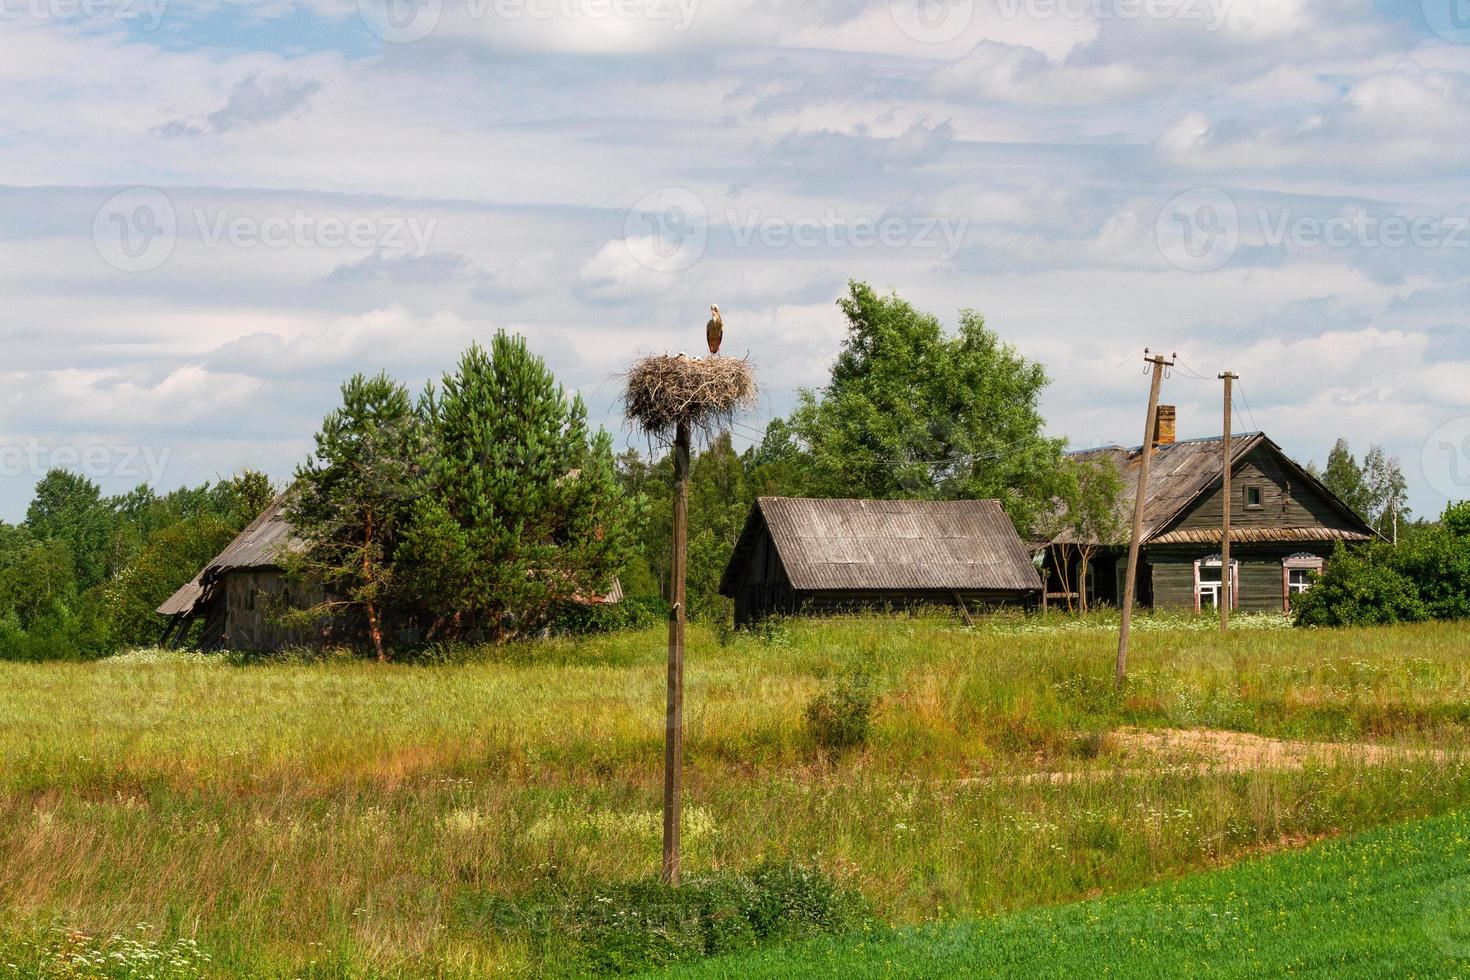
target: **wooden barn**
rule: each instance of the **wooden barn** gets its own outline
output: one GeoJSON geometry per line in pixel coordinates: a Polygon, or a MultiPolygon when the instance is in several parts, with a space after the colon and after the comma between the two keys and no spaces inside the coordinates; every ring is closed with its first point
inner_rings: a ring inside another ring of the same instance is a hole
{"type": "MultiPolygon", "coordinates": [[[[1364,543],[1377,536],[1371,526],[1263,433],[1247,433],[1232,438],[1232,513],[1230,581],[1234,584],[1234,608],[1250,611],[1289,612],[1293,595],[1306,589],[1337,543],[1364,543]]],[[[1137,594],[1140,605],[1198,611],[1218,607],[1222,591],[1223,439],[1219,437],[1174,441],[1170,407],[1161,405],[1161,417],[1167,420],[1157,431],[1144,511],[1137,594]]],[[[1126,570],[1127,537],[1123,541],[1101,543],[1084,582],[1090,603],[1118,603],[1126,570]]],[[[1121,526],[1130,528],[1143,450],[1113,446],[1073,454],[1073,458],[1109,461],[1118,468],[1125,486],[1118,503],[1121,526]]],[[[1047,592],[1077,589],[1082,576],[1076,547],[1070,548],[1065,588],[1056,565],[1056,548],[1047,549],[1047,592]]],[[[1049,544],[1075,546],[1078,542],[1065,534],[1049,544]]]]}
{"type": "MultiPolygon", "coordinates": [[[[310,607],[320,602],[324,594],[289,578],[279,563],[281,555],[301,546],[284,514],[284,495],[272,502],[231,544],[156,611],[169,619],[162,640],[164,644],[184,642],[196,620],[204,623],[198,646],[210,650],[272,651],[295,647],[316,646],[352,637],[351,623],[330,623],[309,631],[288,628],[279,622],[282,610],[310,607]]],[[[413,623],[389,623],[387,629],[389,642],[415,642],[423,638],[413,623]]],[[[586,601],[593,603],[620,602],[623,596],[620,582],[614,580],[612,593],[586,601]]]]}
{"type": "Polygon", "coordinates": [[[203,621],[200,648],[267,651],[319,642],[320,636],[289,630],[274,621],[282,608],[304,607],[320,601],[320,593],[312,594],[289,582],[278,561],[283,550],[298,547],[283,513],[284,497],[278,497],[212,561],[156,611],[169,619],[163,643],[182,641],[195,621],[203,621]]]}
{"type": "Polygon", "coordinates": [[[1038,596],[1041,584],[1036,567],[1006,514],[996,500],[902,501],[760,497],[752,508],[721,582],[720,593],[735,600],[735,623],[740,626],[773,614],[814,613],[924,604],[959,605],[962,609],[1028,601],[1038,596]]]}

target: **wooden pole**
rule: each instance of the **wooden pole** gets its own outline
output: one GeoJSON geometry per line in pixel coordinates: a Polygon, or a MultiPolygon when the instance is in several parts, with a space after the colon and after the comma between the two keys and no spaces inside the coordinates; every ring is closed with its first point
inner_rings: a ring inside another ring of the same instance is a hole
{"type": "Polygon", "coordinates": [[[1232,467],[1233,463],[1232,442],[1232,385],[1239,375],[1226,371],[1218,376],[1224,381],[1222,467],[1223,471],[1222,484],[1222,530],[1220,626],[1222,633],[1228,631],[1231,608],[1235,600],[1233,578],[1231,571],[1232,467]]]}
{"type": "Polygon", "coordinates": [[[1136,596],[1136,582],[1149,471],[1153,450],[1158,404],[1164,367],[1173,365],[1173,360],[1167,360],[1161,355],[1150,355],[1146,348],[1145,361],[1153,365],[1150,392],[1130,540],[1122,606],[1119,641],[1115,672],[1115,685],[1120,692],[1126,683],[1126,666],[1132,614],[1136,596]]]}
{"type": "Polygon", "coordinates": [[[665,884],[677,887],[680,881],[680,830],[682,779],[682,742],[683,676],[685,639],[689,469],[690,465],[690,427],[682,421],[677,427],[673,453],[674,470],[673,529],[671,572],[671,608],[669,628],[663,828],[663,864],[662,879],[665,884]]]}

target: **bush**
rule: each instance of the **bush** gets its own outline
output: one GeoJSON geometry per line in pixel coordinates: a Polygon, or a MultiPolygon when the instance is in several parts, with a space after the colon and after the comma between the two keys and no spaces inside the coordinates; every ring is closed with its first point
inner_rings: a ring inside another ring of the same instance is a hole
{"type": "Polygon", "coordinates": [[[816,744],[829,751],[840,752],[865,745],[871,729],[872,716],[877,700],[866,677],[862,676],[843,677],[814,696],[805,709],[806,729],[816,744]]]}
{"type": "Polygon", "coordinates": [[[648,628],[668,619],[668,604],[658,597],[624,598],[621,602],[610,604],[563,603],[554,609],[548,626],[549,632],[555,635],[587,635],[648,628]]]}
{"type": "Polygon", "coordinates": [[[670,888],[656,879],[569,889],[552,880],[518,901],[492,897],[481,911],[499,931],[531,935],[540,941],[543,956],[550,964],[569,959],[566,965],[577,972],[628,974],[751,949],[763,944],[848,931],[870,914],[867,903],[858,893],[842,887],[818,868],[799,864],[766,863],[748,873],[726,871],[689,876],[680,888],[670,888]]]}
{"type": "Polygon", "coordinates": [[[1419,621],[1428,618],[1429,614],[1414,581],[1394,568],[1395,554],[1390,546],[1375,544],[1351,553],[1339,544],[1322,573],[1308,590],[1294,601],[1295,623],[1300,626],[1365,626],[1419,621]]]}

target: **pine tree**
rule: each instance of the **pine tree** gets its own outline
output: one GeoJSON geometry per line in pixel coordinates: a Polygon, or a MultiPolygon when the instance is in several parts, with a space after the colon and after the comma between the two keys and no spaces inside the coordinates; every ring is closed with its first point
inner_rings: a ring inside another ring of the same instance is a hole
{"type": "Polygon", "coordinates": [[[475,344],[463,356],[456,372],[445,377],[439,396],[428,400],[434,450],[427,472],[428,491],[416,502],[404,546],[406,586],[437,614],[430,633],[440,637],[464,636],[480,627],[499,640],[542,626],[560,603],[606,594],[629,554],[636,507],[617,482],[611,440],[604,431],[591,436],[581,398],[570,399],[541,359],[530,353],[523,338],[501,333],[494,337],[488,351],[475,344]]]}
{"type": "Polygon", "coordinates": [[[328,597],[311,612],[324,616],[354,610],[363,612],[375,653],[381,662],[389,659],[383,633],[386,611],[402,603],[401,589],[395,571],[399,538],[412,502],[422,487],[418,472],[424,430],[406,389],[383,373],[371,378],[359,374],[342,386],[343,405],[324,420],[313,458],[297,470],[296,483],[288,497],[286,515],[306,547],[301,552],[281,556],[290,574],[325,589],[328,597]]]}
{"type": "Polygon", "coordinates": [[[1329,454],[1325,470],[1321,475],[1324,484],[1340,499],[1360,515],[1367,516],[1370,502],[1366,499],[1363,470],[1353,455],[1346,439],[1338,438],[1329,454]]]}

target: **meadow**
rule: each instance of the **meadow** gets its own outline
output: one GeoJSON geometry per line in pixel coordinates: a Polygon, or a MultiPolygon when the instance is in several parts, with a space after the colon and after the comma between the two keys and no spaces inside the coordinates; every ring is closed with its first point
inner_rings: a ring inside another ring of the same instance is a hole
{"type": "MultiPolygon", "coordinates": [[[[0,976],[54,973],[68,949],[117,951],[179,964],[158,975],[435,976],[525,975],[568,968],[558,947],[482,915],[487,902],[559,883],[621,882],[657,873],[662,752],[663,636],[656,630],[470,650],[439,661],[382,666],[345,657],[242,664],[225,658],[143,651],[91,664],[0,664],[0,976]]],[[[1470,773],[1461,754],[1470,726],[1470,638],[1458,623],[1343,631],[1288,630],[1276,619],[1244,620],[1225,638],[1206,620],[1141,619],[1136,632],[1128,687],[1120,696],[1111,686],[1115,636],[1107,622],[1015,617],[966,625],[944,618],[858,618],[778,623],[752,634],[691,630],[687,703],[685,865],[692,872],[749,868],[772,859],[811,862],[867,899],[876,923],[911,926],[983,917],[1106,895],[1317,839],[1470,806],[1470,773]],[[881,698],[867,746],[833,754],[814,744],[803,723],[805,705],[828,684],[862,675],[881,698]],[[1180,734],[1197,729],[1256,735],[1204,745],[1180,734]]]]}

